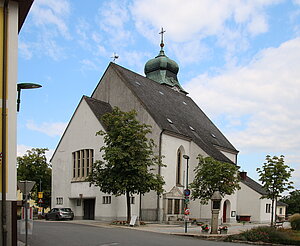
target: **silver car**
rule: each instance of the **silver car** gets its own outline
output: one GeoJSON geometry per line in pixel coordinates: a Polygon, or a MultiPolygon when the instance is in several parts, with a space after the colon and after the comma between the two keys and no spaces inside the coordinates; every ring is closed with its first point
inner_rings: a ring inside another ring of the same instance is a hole
{"type": "Polygon", "coordinates": [[[45,215],[45,219],[47,220],[51,219],[55,220],[59,220],[68,219],[73,220],[74,216],[74,214],[71,208],[53,208],[46,214],[45,215]]]}

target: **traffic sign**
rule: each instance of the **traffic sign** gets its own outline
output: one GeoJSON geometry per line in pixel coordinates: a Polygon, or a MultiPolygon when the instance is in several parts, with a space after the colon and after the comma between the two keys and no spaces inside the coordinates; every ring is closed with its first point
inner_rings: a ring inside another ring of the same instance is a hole
{"type": "Polygon", "coordinates": [[[189,200],[191,199],[187,198],[184,200],[185,204],[187,204],[191,201],[189,200]]]}
{"type": "Polygon", "coordinates": [[[41,203],[39,204],[43,203],[43,199],[40,198],[38,201],[38,203],[41,203]]]}
{"type": "Polygon", "coordinates": [[[190,209],[188,208],[186,208],[184,213],[185,215],[189,215],[190,213],[190,209]]]}
{"type": "Polygon", "coordinates": [[[29,181],[25,180],[27,181],[18,181],[17,183],[18,187],[22,193],[26,195],[29,194],[29,193],[32,189],[35,184],[35,181],[29,181]]]}
{"type": "Polygon", "coordinates": [[[38,198],[43,198],[43,192],[38,192],[38,198]]]}
{"type": "Polygon", "coordinates": [[[190,194],[190,190],[189,189],[185,189],[184,191],[184,195],[187,196],[191,195],[190,194]]]}

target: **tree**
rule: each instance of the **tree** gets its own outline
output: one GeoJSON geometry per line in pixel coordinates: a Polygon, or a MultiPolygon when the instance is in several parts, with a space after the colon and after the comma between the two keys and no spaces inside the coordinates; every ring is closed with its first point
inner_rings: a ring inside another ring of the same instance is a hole
{"type": "Polygon", "coordinates": [[[124,112],[120,111],[116,106],[111,113],[104,114],[101,119],[106,128],[106,132],[101,130],[96,134],[103,136],[105,145],[99,149],[104,152],[102,156],[105,162],[100,160],[94,163],[92,171],[88,178],[89,182],[99,187],[102,192],[112,194],[116,196],[126,195],[127,213],[127,220],[129,221],[131,217],[130,198],[133,194],[144,194],[152,190],[162,194],[162,187],[164,183],[163,178],[158,174],[153,173],[153,167],[162,165],[160,158],[154,156],[153,148],[155,147],[153,139],[147,139],[146,135],[152,132],[149,125],[143,124],[136,120],[136,111],[124,112]]]}
{"type": "Polygon", "coordinates": [[[274,202],[276,202],[281,193],[294,187],[290,185],[294,183],[290,181],[291,173],[295,170],[284,164],[284,157],[282,154],[279,158],[276,156],[272,157],[268,155],[266,157],[266,161],[261,168],[256,169],[260,176],[259,181],[261,181],[263,186],[267,193],[268,194],[261,197],[263,198],[267,198],[272,200],[271,210],[271,226],[273,226],[274,216],[274,202]]]}
{"type": "Polygon", "coordinates": [[[31,197],[38,202],[37,194],[40,190],[41,185],[41,191],[44,192],[43,200],[44,207],[49,207],[51,203],[51,166],[47,162],[45,154],[48,149],[46,148],[32,148],[31,150],[27,150],[25,155],[21,157],[17,157],[17,180],[20,181],[28,180],[31,181],[35,181],[36,183],[31,192],[31,197]]]}
{"type": "Polygon", "coordinates": [[[199,162],[195,170],[195,177],[193,181],[190,186],[192,190],[192,195],[193,199],[199,198],[202,205],[203,204],[207,204],[214,192],[214,191],[218,190],[222,196],[233,194],[235,190],[240,189],[239,183],[240,177],[239,179],[238,171],[239,167],[231,163],[222,162],[215,159],[211,157],[204,157],[200,155],[197,158],[199,162]]]}
{"type": "Polygon", "coordinates": [[[294,190],[289,193],[289,195],[285,196],[283,196],[280,200],[288,205],[287,209],[287,213],[290,214],[300,213],[300,190],[294,190]]]}

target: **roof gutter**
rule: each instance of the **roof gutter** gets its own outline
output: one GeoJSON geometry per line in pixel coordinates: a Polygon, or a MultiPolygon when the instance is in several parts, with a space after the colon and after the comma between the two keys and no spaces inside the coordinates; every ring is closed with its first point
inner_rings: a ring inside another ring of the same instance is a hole
{"type": "Polygon", "coordinates": [[[2,67],[3,71],[2,76],[2,209],[2,245],[5,246],[7,245],[7,215],[6,196],[7,184],[6,186],[7,179],[6,174],[7,170],[6,165],[7,167],[7,148],[6,144],[7,136],[7,56],[8,22],[8,6],[9,0],[4,0],[3,17],[3,54],[2,67]]]}

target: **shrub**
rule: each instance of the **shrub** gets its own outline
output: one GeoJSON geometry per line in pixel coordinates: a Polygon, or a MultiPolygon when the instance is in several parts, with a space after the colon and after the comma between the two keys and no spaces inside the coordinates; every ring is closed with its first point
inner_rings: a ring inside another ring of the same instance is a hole
{"type": "Polygon", "coordinates": [[[256,242],[277,243],[280,244],[296,244],[292,242],[292,241],[284,231],[276,230],[276,228],[272,227],[256,227],[241,233],[237,235],[233,235],[228,238],[228,241],[237,240],[247,241],[256,242]]]}
{"type": "Polygon", "coordinates": [[[300,214],[296,214],[292,215],[289,219],[289,221],[293,230],[300,230],[300,214]]]}

